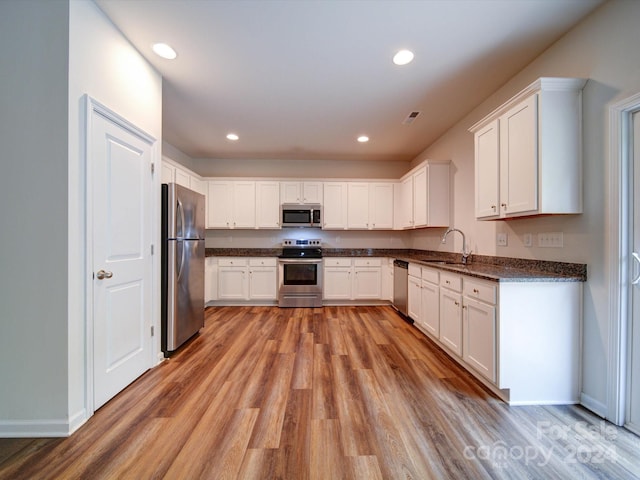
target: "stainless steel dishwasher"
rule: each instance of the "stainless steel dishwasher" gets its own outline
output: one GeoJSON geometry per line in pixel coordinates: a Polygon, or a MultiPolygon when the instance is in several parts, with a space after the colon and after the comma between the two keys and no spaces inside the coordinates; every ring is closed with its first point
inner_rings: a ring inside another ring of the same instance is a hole
{"type": "Polygon", "coordinates": [[[408,308],[407,310],[408,302],[408,262],[396,259],[394,262],[394,280],[393,303],[394,308],[408,318],[408,308]]]}

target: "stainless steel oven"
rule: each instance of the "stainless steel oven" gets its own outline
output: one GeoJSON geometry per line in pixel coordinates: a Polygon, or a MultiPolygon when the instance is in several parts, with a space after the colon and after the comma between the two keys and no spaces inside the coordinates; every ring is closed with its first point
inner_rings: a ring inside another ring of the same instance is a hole
{"type": "Polygon", "coordinates": [[[282,254],[279,258],[279,274],[278,303],[280,307],[322,307],[323,263],[319,239],[306,240],[284,239],[282,254]]]}

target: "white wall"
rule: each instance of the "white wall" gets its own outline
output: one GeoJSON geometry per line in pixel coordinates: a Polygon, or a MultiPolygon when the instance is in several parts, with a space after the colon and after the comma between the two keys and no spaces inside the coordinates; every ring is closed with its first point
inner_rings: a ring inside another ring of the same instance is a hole
{"type": "MultiPolygon", "coordinates": [[[[70,54],[68,99],[69,105],[69,250],[69,409],[71,417],[80,419],[86,414],[85,409],[85,299],[91,292],[85,292],[84,231],[84,220],[85,216],[83,139],[85,122],[85,93],[126,119],[156,139],[156,161],[160,159],[162,132],[161,120],[162,116],[162,78],[140,54],[122,35],[91,0],[71,0],[70,5],[70,27],[69,32],[70,54]]],[[[154,310],[154,322],[159,332],[159,289],[153,295],[157,300],[154,310]]],[[[156,198],[159,198],[159,173],[155,179],[156,198]]],[[[159,244],[159,225],[156,225],[156,244],[159,244]]],[[[159,255],[156,259],[156,272],[159,272],[159,255]]],[[[159,211],[148,213],[159,219],[159,211]]]]}
{"type": "Polygon", "coordinates": [[[0,2],[0,57],[2,61],[2,85],[0,89],[0,141],[2,145],[0,231],[0,386],[0,436],[63,436],[76,428],[86,419],[85,400],[85,279],[83,131],[85,123],[83,95],[87,93],[161,140],[161,78],[128,43],[92,2],[87,0],[58,1],[0,2]]]}
{"type": "Polygon", "coordinates": [[[64,2],[0,2],[0,57],[1,61],[0,104],[0,143],[2,151],[0,166],[0,296],[0,438],[6,432],[36,429],[45,421],[50,429],[64,428],[67,416],[67,243],[68,231],[67,208],[67,129],[68,5],[64,2]]]}
{"type": "MultiPolygon", "coordinates": [[[[600,8],[545,52],[497,92],[475,109],[416,159],[416,163],[423,158],[450,158],[453,163],[453,225],[467,233],[471,248],[479,254],[587,263],[589,279],[584,290],[583,390],[583,403],[604,416],[606,412],[606,395],[609,317],[607,246],[608,234],[606,230],[609,158],[608,154],[608,106],[640,91],[640,30],[637,23],[640,18],[640,2],[633,0],[613,0],[600,8]],[[583,93],[584,162],[583,167],[584,195],[584,215],[561,216],[480,223],[474,219],[473,136],[466,130],[472,125],[541,75],[589,78],[583,93]],[[522,245],[523,233],[564,232],[564,248],[527,248],[522,245]],[[508,233],[508,247],[495,247],[495,237],[498,232],[508,233]]],[[[423,231],[413,234],[413,245],[436,244],[441,231],[423,231]]],[[[446,250],[460,251],[461,239],[457,236],[446,250]]]]}
{"type": "Polygon", "coordinates": [[[409,162],[386,162],[382,161],[370,162],[363,161],[315,160],[245,160],[193,159],[193,170],[202,176],[231,177],[265,177],[288,178],[353,178],[394,179],[399,178],[410,169],[409,162]]]}

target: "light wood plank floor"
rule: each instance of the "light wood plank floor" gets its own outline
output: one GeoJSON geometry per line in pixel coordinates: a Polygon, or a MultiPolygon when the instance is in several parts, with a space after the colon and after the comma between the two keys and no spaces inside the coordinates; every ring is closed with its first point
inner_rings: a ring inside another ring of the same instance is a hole
{"type": "Polygon", "coordinates": [[[604,478],[640,478],[640,439],[576,406],[540,407],[510,407],[499,401],[412,326],[403,321],[390,307],[327,307],[320,309],[282,309],[267,307],[219,307],[207,309],[205,329],[173,357],[147,373],[102,408],[77,433],[66,439],[0,439],[0,479],[23,479],[363,479],[604,478]]]}

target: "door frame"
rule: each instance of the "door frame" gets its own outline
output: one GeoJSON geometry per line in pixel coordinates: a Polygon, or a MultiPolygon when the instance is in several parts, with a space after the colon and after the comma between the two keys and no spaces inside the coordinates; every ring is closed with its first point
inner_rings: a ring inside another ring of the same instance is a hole
{"type": "Polygon", "coordinates": [[[608,252],[609,268],[610,315],[609,330],[609,344],[606,418],[621,427],[626,423],[629,349],[630,289],[631,261],[627,254],[630,250],[632,201],[630,197],[632,181],[630,174],[633,168],[632,139],[632,115],[640,110],[640,92],[609,107],[609,209],[608,228],[610,239],[608,252]]]}
{"type": "MultiPolygon", "coordinates": [[[[93,273],[93,195],[93,163],[90,155],[93,130],[92,120],[94,114],[99,115],[149,144],[151,148],[152,178],[151,193],[158,201],[152,201],[152,211],[151,240],[155,246],[155,254],[152,259],[151,277],[151,324],[155,332],[160,332],[159,311],[159,297],[160,293],[159,276],[160,266],[159,219],[159,191],[158,176],[155,172],[155,166],[159,165],[159,155],[157,139],[144,131],[100,102],[85,93],[84,97],[85,109],[85,127],[83,147],[84,164],[85,208],[84,212],[85,288],[86,295],[85,309],[85,400],[87,419],[95,413],[94,400],[94,343],[93,288],[94,284],[93,273]]],[[[159,344],[160,334],[154,336],[151,349],[149,369],[156,364],[153,359],[159,356],[159,344]]]]}

